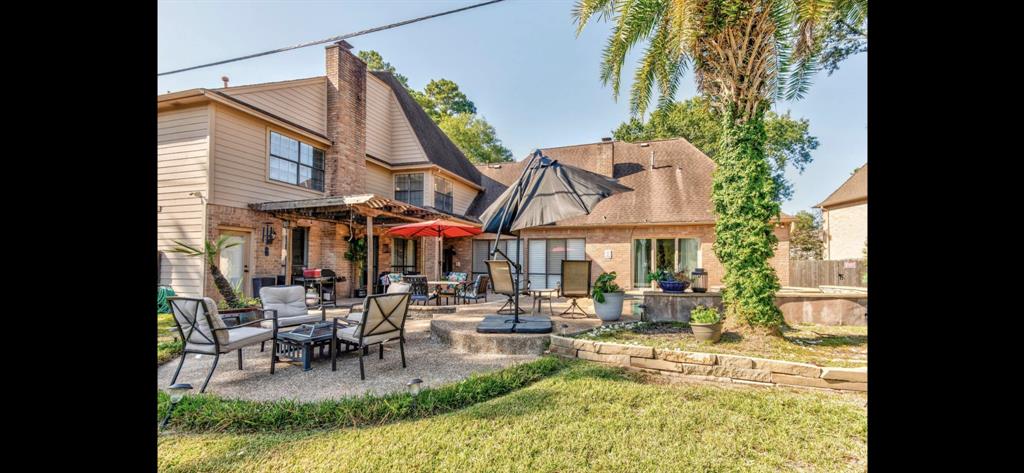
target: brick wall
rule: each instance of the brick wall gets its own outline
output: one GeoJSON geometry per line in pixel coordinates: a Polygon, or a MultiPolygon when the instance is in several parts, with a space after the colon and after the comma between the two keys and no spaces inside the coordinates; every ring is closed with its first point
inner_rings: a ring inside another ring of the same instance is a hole
{"type": "MultiPolygon", "coordinates": [[[[248,232],[250,236],[250,268],[249,277],[275,277],[286,272],[281,264],[284,256],[282,221],[263,212],[259,212],[249,209],[207,204],[207,239],[216,240],[224,230],[248,232]],[[264,221],[273,224],[276,237],[274,241],[269,247],[269,255],[264,254],[265,245],[261,240],[264,221]]],[[[338,284],[338,294],[345,297],[349,294],[351,277],[351,265],[343,256],[348,249],[347,236],[349,228],[345,225],[309,220],[298,220],[291,223],[293,227],[308,227],[309,266],[314,267],[332,269],[340,276],[345,276],[348,281],[338,284]]],[[[222,299],[208,272],[206,276],[205,294],[215,300],[222,299]]],[[[250,289],[251,280],[245,283],[250,289]]]]}
{"type": "MultiPolygon", "coordinates": [[[[612,227],[592,228],[561,228],[557,227],[523,230],[522,235],[526,246],[529,239],[565,238],[585,238],[587,258],[593,261],[592,274],[593,280],[602,272],[617,272],[617,283],[628,289],[633,289],[632,260],[632,250],[633,240],[647,238],[697,238],[700,242],[700,264],[709,274],[709,285],[721,285],[724,269],[713,252],[714,234],[714,225],[675,225],[669,226],[612,227]],[[605,250],[612,250],[611,258],[605,259],[605,250]]],[[[789,285],[789,233],[788,226],[778,226],[775,232],[780,241],[774,256],[770,262],[775,269],[782,285],[789,285]]],[[[471,250],[469,254],[463,264],[470,264],[471,250]]]]}
{"type": "Polygon", "coordinates": [[[343,41],[326,47],[327,106],[327,136],[335,143],[327,150],[325,167],[336,171],[328,174],[328,195],[351,195],[365,192],[366,168],[365,161],[366,139],[366,64],[350,52],[351,45],[343,41]]]}

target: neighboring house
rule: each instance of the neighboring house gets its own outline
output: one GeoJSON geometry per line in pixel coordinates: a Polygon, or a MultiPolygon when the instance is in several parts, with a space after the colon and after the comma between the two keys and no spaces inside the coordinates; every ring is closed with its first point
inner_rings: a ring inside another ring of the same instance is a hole
{"type": "MultiPolygon", "coordinates": [[[[589,259],[593,261],[592,276],[594,280],[602,272],[617,271],[617,283],[626,288],[650,287],[645,281],[646,273],[658,269],[687,270],[702,267],[709,272],[709,285],[720,285],[724,270],[713,251],[715,219],[711,197],[713,161],[685,139],[660,140],[641,143],[628,143],[605,138],[602,142],[542,149],[544,154],[563,163],[615,178],[631,190],[605,199],[596,206],[590,215],[565,220],[553,225],[523,230],[520,236],[525,240],[520,257],[533,287],[554,287],[559,280],[560,259],[589,259]]],[[[469,215],[478,216],[521,174],[525,161],[478,166],[486,189],[471,206],[469,215]]],[[[784,214],[775,231],[780,243],[771,262],[783,286],[789,282],[789,223],[793,217],[784,214]]],[[[494,234],[477,236],[470,250],[468,242],[458,242],[457,254],[472,257],[462,265],[471,265],[474,273],[486,271],[483,260],[494,234]]],[[[506,254],[515,259],[515,239],[503,243],[506,254]]]]}
{"type": "MultiPolygon", "coordinates": [[[[443,260],[443,271],[483,272],[489,236],[447,240],[439,257],[435,238],[399,239],[385,236],[388,226],[442,217],[475,224],[483,210],[520,174],[524,162],[473,166],[390,73],[366,71],[366,64],[350,52],[351,45],[343,41],[326,48],[326,75],[279,82],[209,89],[193,89],[158,96],[158,224],[157,249],[161,253],[159,281],[183,295],[220,298],[203,260],[169,252],[177,239],[196,246],[225,234],[242,244],[218,254],[218,266],[232,284],[252,296],[254,277],[285,284],[303,268],[328,268],[347,278],[337,289],[344,296],[386,271],[421,272],[436,279],[436,261],[443,260]],[[344,258],[352,239],[368,234],[374,235],[368,262],[372,270],[355,275],[352,263],[344,258]]],[[[643,277],[651,268],[687,269],[705,267],[713,285],[720,284],[723,271],[712,250],[714,227],[711,199],[712,160],[683,139],[636,144],[610,141],[542,150],[551,158],[612,177],[634,190],[603,200],[591,215],[523,231],[523,267],[536,288],[557,283],[561,259],[593,259],[593,278],[603,271],[618,271],[620,285],[629,288],[644,286],[643,277]]],[[[783,216],[776,230],[780,243],[772,262],[783,285],[788,284],[788,216],[783,216]]]]}
{"type": "Polygon", "coordinates": [[[867,190],[868,168],[866,163],[854,172],[844,183],[816,207],[822,209],[823,257],[827,260],[863,259],[867,240],[868,195],[867,190]]]}

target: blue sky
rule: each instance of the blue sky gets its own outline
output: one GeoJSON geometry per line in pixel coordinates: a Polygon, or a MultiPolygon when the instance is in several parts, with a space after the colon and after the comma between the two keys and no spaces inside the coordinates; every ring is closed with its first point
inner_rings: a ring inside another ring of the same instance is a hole
{"type": "MultiPolygon", "coordinates": [[[[602,48],[610,29],[607,23],[593,23],[577,38],[570,14],[573,0],[507,0],[501,3],[351,39],[356,50],[375,49],[410,80],[410,85],[420,90],[430,79],[445,78],[455,81],[496,129],[501,140],[519,160],[533,149],[599,141],[628,117],[628,95],[613,101],[611,89],[602,85],[598,74],[602,48]]],[[[220,60],[342,34],[473,4],[481,0],[205,1],[164,1],[158,2],[158,72],[220,60]]],[[[863,54],[848,59],[833,76],[818,75],[804,100],[776,104],[776,111],[790,110],[793,116],[810,119],[812,133],[821,143],[804,173],[786,172],[795,185],[795,197],[782,205],[791,214],[820,202],[867,160],[867,55],[863,54]]],[[[324,49],[320,45],[264,57],[157,78],[158,94],[197,87],[220,88],[222,75],[229,75],[232,86],[315,76],[324,74],[324,49]]],[[[677,98],[682,99],[696,94],[691,76],[685,79],[677,98]]],[[[624,73],[622,91],[630,89],[632,66],[624,73]]],[[[640,54],[636,50],[630,59],[632,65],[640,54]]]]}

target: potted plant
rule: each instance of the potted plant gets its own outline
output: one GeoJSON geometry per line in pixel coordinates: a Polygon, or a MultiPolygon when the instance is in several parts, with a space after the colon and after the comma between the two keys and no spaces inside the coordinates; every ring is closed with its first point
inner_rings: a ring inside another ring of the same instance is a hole
{"type": "Polygon", "coordinates": [[[667,293],[683,293],[690,284],[690,279],[684,270],[673,274],[666,271],[659,282],[659,284],[663,291],[667,293]]]}
{"type": "Polygon", "coordinates": [[[596,279],[592,291],[592,295],[594,302],[596,315],[603,321],[614,321],[620,318],[623,310],[624,292],[621,287],[614,283],[617,275],[614,271],[610,273],[604,272],[596,279]]]}
{"type": "Polygon", "coordinates": [[[362,286],[367,278],[359,276],[363,274],[363,267],[367,258],[367,250],[366,239],[365,238],[356,239],[349,241],[349,249],[343,255],[345,259],[353,263],[352,266],[355,284],[352,285],[354,297],[365,297],[368,289],[362,286]]]}
{"type": "Polygon", "coordinates": [[[650,284],[651,289],[658,289],[658,281],[661,276],[661,271],[656,271],[652,272],[648,272],[646,275],[646,282],[650,284]]]}
{"type": "Polygon", "coordinates": [[[690,316],[690,327],[696,339],[702,341],[707,341],[714,343],[720,339],[722,332],[722,318],[718,310],[712,307],[708,307],[700,305],[692,310],[690,316]]]}

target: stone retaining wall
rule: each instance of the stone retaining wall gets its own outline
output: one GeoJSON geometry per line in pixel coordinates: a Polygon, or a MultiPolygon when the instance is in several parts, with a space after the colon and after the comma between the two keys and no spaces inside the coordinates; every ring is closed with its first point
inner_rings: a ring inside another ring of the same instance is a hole
{"type": "MultiPolygon", "coordinates": [[[[782,312],[787,323],[795,324],[846,325],[867,326],[867,294],[785,293],[777,293],[775,302],[782,312]]],[[[643,293],[643,302],[648,319],[652,321],[677,321],[688,322],[691,310],[698,305],[712,306],[722,310],[721,294],[717,292],[697,293],[688,292],[676,294],[653,291],[643,293]]]]}
{"type": "Polygon", "coordinates": [[[689,352],[654,348],[649,346],[616,344],[551,335],[550,353],[562,356],[606,363],[647,372],[672,375],[707,381],[744,383],[768,386],[777,385],[830,389],[844,391],[867,391],[867,368],[839,368],[821,367],[810,364],[757,358],[745,356],[689,352]]]}

